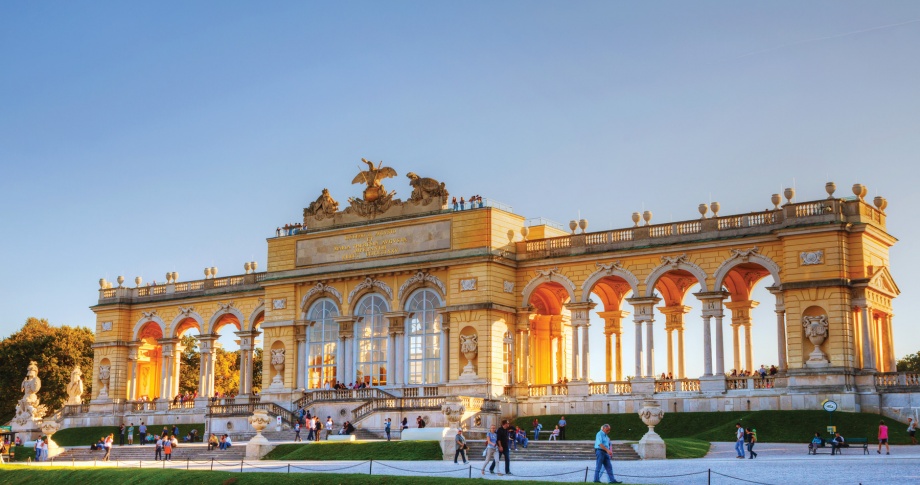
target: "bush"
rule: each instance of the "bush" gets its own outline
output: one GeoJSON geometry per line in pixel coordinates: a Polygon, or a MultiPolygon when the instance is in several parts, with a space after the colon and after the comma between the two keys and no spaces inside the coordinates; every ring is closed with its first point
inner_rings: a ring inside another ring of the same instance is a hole
{"type": "Polygon", "coordinates": [[[11,451],[14,455],[13,461],[21,462],[25,462],[30,460],[33,461],[35,460],[35,451],[33,447],[23,446],[12,446],[11,451]]]}
{"type": "MultiPolygon", "coordinates": [[[[93,443],[98,441],[100,437],[113,433],[116,446],[119,442],[119,426],[98,426],[96,427],[82,427],[62,429],[54,434],[52,438],[59,446],[84,446],[88,447],[93,443]]],[[[180,434],[177,438],[181,442],[185,435],[192,429],[197,429],[199,437],[203,436],[204,430],[204,423],[195,423],[191,424],[179,424],[180,434]]],[[[148,431],[157,434],[161,433],[164,424],[157,424],[153,425],[148,425],[148,431]]],[[[139,444],[139,421],[134,425],[134,443],[139,444]]],[[[172,425],[167,425],[171,433],[172,425]]],[[[126,427],[131,423],[126,423],[126,427]]],[[[125,441],[127,444],[127,436],[125,441]]]]}
{"type": "Polygon", "coordinates": [[[265,456],[262,460],[282,460],[287,461],[300,460],[442,460],[443,456],[439,442],[433,441],[395,441],[387,442],[383,441],[367,442],[328,442],[323,442],[299,444],[283,444],[278,446],[265,456]]]}

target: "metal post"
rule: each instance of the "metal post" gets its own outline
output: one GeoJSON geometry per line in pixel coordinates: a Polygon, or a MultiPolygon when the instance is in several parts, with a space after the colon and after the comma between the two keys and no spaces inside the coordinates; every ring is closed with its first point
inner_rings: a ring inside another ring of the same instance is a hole
{"type": "Polygon", "coordinates": [[[372,475],[373,460],[371,458],[370,462],[369,471],[369,475],[372,475]]]}
{"type": "Polygon", "coordinates": [[[211,462],[210,470],[213,471],[214,457],[213,459],[212,457],[211,462]]]}
{"type": "Polygon", "coordinates": [[[241,460],[240,473],[244,472],[243,471],[244,460],[242,458],[241,460]]]}
{"type": "Polygon", "coordinates": [[[587,480],[589,471],[589,467],[586,467],[584,483],[585,482],[586,484],[587,480]]]}

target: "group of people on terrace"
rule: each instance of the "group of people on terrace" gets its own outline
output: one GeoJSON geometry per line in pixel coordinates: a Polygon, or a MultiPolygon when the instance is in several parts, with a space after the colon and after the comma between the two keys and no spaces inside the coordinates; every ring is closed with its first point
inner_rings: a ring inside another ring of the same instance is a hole
{"type": "Polygon", "coordinates": [[[468,201],[461,197],[458,202],[457,198],[453,196],[451,203],[453,211],[461,210],[465,210],[468,202],[470,209],[477,208],[481,208],[484,206],[482,197],[478,195],[475,195],[470,197],[468,201]]]}
{"type": "Polygon", "coordinates": [[[276,228],[276,237],[285,236],[289,236],[297,234],[299,231],[307,229],[305,224],[299,223],[290,223],[276,228]]]}

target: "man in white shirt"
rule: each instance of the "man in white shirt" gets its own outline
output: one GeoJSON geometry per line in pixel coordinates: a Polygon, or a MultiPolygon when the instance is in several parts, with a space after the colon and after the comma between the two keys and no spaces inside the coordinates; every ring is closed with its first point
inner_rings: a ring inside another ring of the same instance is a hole
{"type": "Polygon", "coordinates": [[[745,459],[744,442],[744,436],[745,432],[743,428],[740,423],[736,423],[736,441],[735,450],[738,456],[735,458],[745,459]]]}

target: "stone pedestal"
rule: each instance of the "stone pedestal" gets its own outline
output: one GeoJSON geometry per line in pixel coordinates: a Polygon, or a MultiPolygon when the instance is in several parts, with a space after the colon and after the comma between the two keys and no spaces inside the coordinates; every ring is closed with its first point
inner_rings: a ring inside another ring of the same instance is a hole
{"type": "Polygon", "coordinates": [[[646,400],[638,413],[643,422],[648,426],[649,430],[641,439],[636,449],[638,454],[644,459],[666,459],[666,446],[662,438],[654,431],[654,427],[658,424],[663,417],[664,413],[658,401],[650,400],[646,400]]]}
{"type": "Polygon", "coordinates": [[[577,396],[578,397],[585,397],[589,395],[589,385],[588,381],[579,380],[577,381],[570,381],[568,384],[568,395],[571,397],[577,396]]]}
{"type": "Polygon", "coordinates": [[[632,395],[641,394],[653,395],[655,391],[655,379],[650,377],[638,377],[631,380],[631,391],[632,395]]]}
{"type": "Polygon", "coordinates": [[[48,440],[47,447],[47,458],[53,458],[65,451],[64,449],[57,445],[55,441],[52,438],[53,434],[61,427],[56,421],[45,421],[41,427],[42,434],[46,436],[48,440]]]}
{"type": "Polygon", "coordinates": [[[275,445],[271,444],[261,433],[272,421],[265,410],[261,409],[257,409],[249,419],[250,426],[256,431],[256,435],[251,438],[246,446],[246,458],[251,459],[259,459],[273,449],[275,445]]]}
{"type": "Polygon", "coordinates": [[[727,381],[725,375],[715,375],[713,376],[704,376],[700,377],[700,391],[704,393],[724,393],[727,388],[727,381]]]}

